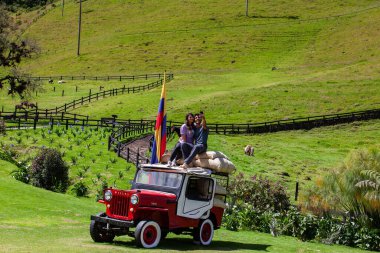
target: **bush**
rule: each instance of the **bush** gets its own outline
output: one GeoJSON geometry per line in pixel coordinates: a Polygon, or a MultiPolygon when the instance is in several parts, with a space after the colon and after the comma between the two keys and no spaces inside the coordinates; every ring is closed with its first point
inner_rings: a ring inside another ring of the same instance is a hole
{"type": "Polygon", "coordinates": [[[11,174],[15,179],[24,183],[28,184],[29,182],[29,178],[28,171],[27,167],[21,166],[11,172],[11,174]]]}
{"type": "Polygon", "coordinates": [[[42,149],[33,161],[29,171],[30,179],[31,184],[38,187],[57,192],[65,192],[69,184],[68,170],[69,168],[63,160],[59,151],[54,149],[42,149]]]}
{"type": "Polygon", "coordinates": [[[354,217],[363,219],[374,227],[380,227],[380,181],[370,177],[366,174],[373,175],[380,175],[380,150],[376,149],[369,149],[367,150],[356,150],[350,153],[345,160],[339,167],[335,168],[324,175],[317,180],[316,184],[307,190],[302,197],[303,207],[317,214],[325,213],[335,209],[339,211],[344,211],[348,212],[354,217]],[[365,187],[367,185],[373,185],[373,189],[365,187]]]}
{"type": "Polygon", "coordinates": [[[86,184],[81,181],[80,181],[75,184],[74,185],[72,190],[76,195],[78,197],[86,197],[88,194],[88,188],[86,184]]]}
{"type": "Polygon", "coordinates": [[[290,201],[285,188],[278,182],[273,182],[267,179],[258,178],[257,176],[254,176],[249,179],[245,179],[243,174],[241,173],[233,180],[229,186],[229,190],[230,196],[229,201],[230,206],[246,204],[250,204],[254,209],[260,212],[263,212],[268,210],[280,212],[287,210],[290,206],[290,201]]]}

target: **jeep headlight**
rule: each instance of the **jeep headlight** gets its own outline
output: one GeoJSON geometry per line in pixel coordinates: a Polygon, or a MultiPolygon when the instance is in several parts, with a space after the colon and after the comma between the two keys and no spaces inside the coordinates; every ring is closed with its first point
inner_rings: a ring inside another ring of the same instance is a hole
{"type": "Polygon", "coordinates": [[[139,201],[139,197],[135,194],[134,193],[131,197],[131,204],[136,205],[139,201]]]}
{"type": "Polygon", "coordinates": [[[105,191],[104,195],[104,199],[107,201],[111,201],[112,197],[112,191],[110,190],[106,190],[108,191],[105,191]]]}

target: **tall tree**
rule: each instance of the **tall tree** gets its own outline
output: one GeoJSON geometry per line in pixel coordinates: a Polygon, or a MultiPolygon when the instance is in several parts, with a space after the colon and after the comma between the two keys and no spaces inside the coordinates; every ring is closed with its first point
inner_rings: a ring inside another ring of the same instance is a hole
{"type": "Polygon", "coordinates": [[[0,6],[0,67],[4,68],[8,74],[6,76],[0,77],[0,89],[4,88],[4,85],[9,84],[8,94],[19,94],[22,99],[26,91],[31,87],[35,87],[35,85],[31,79],[26,77],[17,68],[20,63],[24,58],[28,58],[38,51],[37,45],[28,40],[22,40],[16,41],[12,39],[11,32],[14,31],[15,27],[4,6],[0,6]]]}

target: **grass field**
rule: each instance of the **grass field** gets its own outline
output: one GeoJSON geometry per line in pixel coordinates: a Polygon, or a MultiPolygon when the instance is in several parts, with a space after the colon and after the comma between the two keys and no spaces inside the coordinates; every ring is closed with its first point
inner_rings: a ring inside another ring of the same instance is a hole
{"type": "MultiPolygon", "coordinates": [[[[8,175],[16,166],[0,160],[0,200],[3,204],[0,208],[1,225],[0,236],[1,252],[112,252],[139,252],[143,251],[135,246],[134,239],[127,237],[116,238],[113,244],[98,244],[93,242],[89,234],[89,216],[103,210],[104,206],[96,203],[91,199],[78,199],[68,195],[59,194],[40,189],[15,181],[8,175]]],[[[188,252],[218,252],[222,251],[245,252],[309,252],[313,251],[324,252],[365,252],[361,250],[344,247],[302,242],[294,238],[284,237],[275,238],[267,234],[252,232],[232,232],[221,229],[215,233],[214,242],[210,247],[205,248],[193,245],[190,236],[178,236],[169,234],[167,238],[154,252],[177,252],[186,250],[188,252]]]]}
{"type": "MultiPolygon", "coordinates": [[[[34,76],[81,75],[92,76],[125,75],[171,72],[175,79],[167,84],[167,111],[169,120],[182,121],[187,112],[205,111],[208,123],[250,123],[377,108],[380,104],[380,47],[380,6],[377,0],[363,0],[331,1],[325,0],[263,1],[250,1],[249,17],[245,17],[245,1],[210,0],[196,1],[147,0],[141,1],[107,0],[83,0],[81,55],[76,57],[77,45],[78,1],[66,0],[63,18],[59,1],[47,11],[38,10],[15,17],[25,30],[22,36],[35,39],[41,49],[41,55],[22,62],[21,67],[34,76]]],[[[64,159],[71,165],[70,177],[75,181],[84,180],[91,188],[91,198],[78,199],[69,194],[57,194],[28,186],[12,179],[9,174],[16,167],[0,160],[0,200],[3,204],[0,208],[0,252],[70,252],[139,251],[130,238],[119,239],[113,244],[94,244],[88,234],[89,215],[104,209],[93,201],[96,190],[103,183],[98,177],[126,189],[135,169],[106,150],[107,132],[80,130],[73,137],[73,130],[57,132],[40,129],[14,132],[10,131],[0,141],[9,148],[12,143],[19,154],[18,161],[30,158],[36,154],[37,147],[52,146],[65,153],[64,159]],[[72,157],[78,157],[74,165],[72,157]]],[[[314,182],[316,176],[339,164],[351,150],[373,146],[379,147],[380,121],[375,120],[302,131],[292,131],[259,135],[239,136],[210,135],[208,148],[220,150],[228,155],[240,171],[248,175],[257,174],[275,180],[282,180],[293,197],[295,181],[301,181],[301,189],[314,182]],[[243,147],[251,143],[255,148],[255,157],[243,155],[243,147]]],[[[246,231],[235,233],[222,229],[216,233],[213,245],[207,249],[192,245],[189,237],[170,236],[156,251],[218,252],[223,251],[246,252],[264,251],[273,252],[362,252],[357,249],[303,242],[287,237],[274,238],[269,235],[246,231]]],[[[99,119],[116,113],[121,119],[155,119],[161,89],[157,88],[146,92],[106,98],[70,111],[99,119]]],[[[156,80],[140,80],[132,82],[105,81],[68,81],[63,85],[43,83],[43,89],[32,93],[27,99],[43,108],[54,108],[79,98],[99,91],[99,86],[109,89],[145,84],[156,80]]],[[[21,98],[6,96],[7,88],[0,91],[0,107],[11,111],[21,98]]],[[[174,146],[175,139],[167,147],[174,146]]]]}
{"type": "MultiPolygon", "coordinates": [[[[288,188],[289,195],[294,196],[295,181],[301,182],[301,190],[313,183],[317,176],[322,172],[340,164],[351,150],[359,149],[374,146],[380,147],[378,140],[380,136],[380,120],[354,123],[315,129],[307,131],[303,130],[256,135],[231,136],[217,135],[209,135],[209,150],[219,150],[228,155],[237,168],[237,173],[242,172],[248,176],[256,175],[282,181],[288,188]],[[251,157],[243,155],[243,149],[248,144],[255,146],[255,156],[251,157]]],[[[135,165],[125,163],[123,159],[117,157],[116,153],[107,150],[107,140],[109,132],[104,129],[99,130],[75,127],[66,131],[64,127],[55,126],[52,132],[47,129],[8,131],[7,136],[0,137],[1,145],[16,152],[18,161],[30,161],[38,152],[40,147],[54,147],[64,154],[63,158],[70,167],[70,176],[73,183],[83,181],[90,189],[89,194],[93,200],[104,181],[110,186],[115,186],[124,189],[129,187],[129,181],[133,179],[135,165]]],[[[167,149],[171,149],[177,140],[175,138],[167,144],[167,149]]],[[[69,189],[69,194],[75,194],[69,189]]]]}

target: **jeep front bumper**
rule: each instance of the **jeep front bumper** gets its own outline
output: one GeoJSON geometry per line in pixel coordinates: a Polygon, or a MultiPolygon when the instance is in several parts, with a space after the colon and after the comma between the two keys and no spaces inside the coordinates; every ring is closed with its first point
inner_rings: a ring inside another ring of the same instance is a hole
{"type": "Polygon", "coordinates": [[[103,217],[94,215],[91,215],[91,220],[98,222],[115,226],[120,227],[128,228],[134,226],[134,222],[132,221],[128,221],[115,219],[107,217],[103,217]]]}

